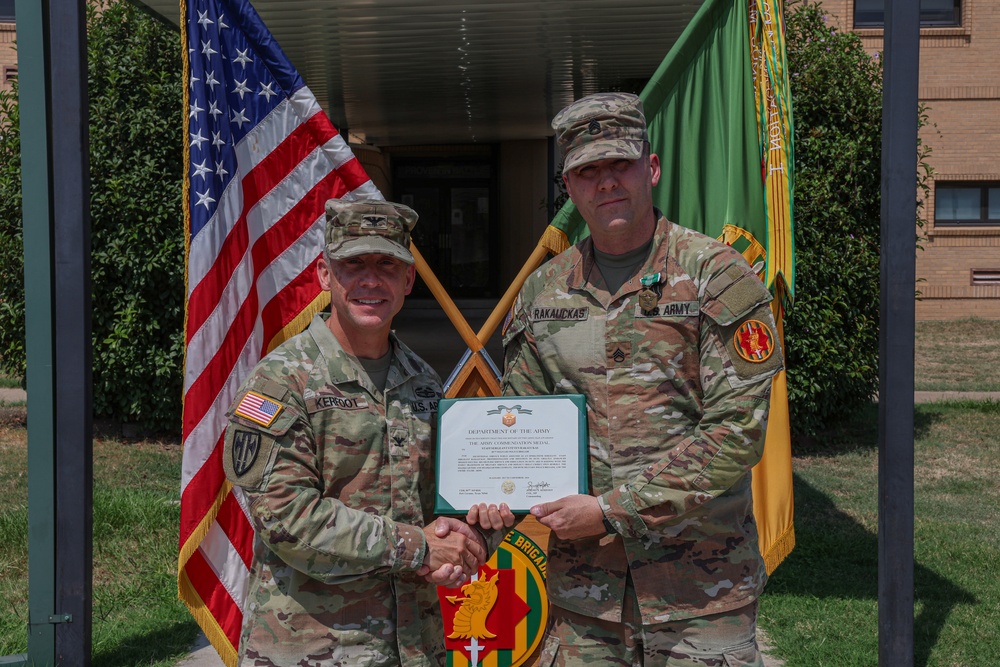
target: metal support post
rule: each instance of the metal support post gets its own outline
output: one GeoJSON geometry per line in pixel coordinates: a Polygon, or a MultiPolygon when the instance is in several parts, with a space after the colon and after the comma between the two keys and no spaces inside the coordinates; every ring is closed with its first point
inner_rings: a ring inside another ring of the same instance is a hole
{"type": "Polygon", "coordinates": [[[16,0],[20,76],[19,84],[25,272],[27,379],[31,404],[28,420],[29,510],[29,623],[27,663],[34,665],[88,666],[91,662],[92,550],[92,418],[90,294],[89,156],[85,4],[82,0],[16,0]]]}
{"type": "Polygon", "coordinates": [[[914,425],[914,369],[917,129],[918,111],[919,5],[915,0],[885,0],[881,186],[881,260],[879,446],[878,591],[879,667],[912,667],[914,663],[914,562],[913,557],[914,535],[914,425]]]}
{"type": "Polygon", "coordinates": [[[56,597],[55,616],[73,620],[56,625],[56,657],[59,667],[85,667],[91,664],[92,634],[92,507],[93,495],[91,289],[89,194],[89,149],[85,2],[81,0],[50,0],[49,52],[51,91],[51,168],[53,188],[54,330],[56,380],[54,391],[56,410],[56,597]]]}

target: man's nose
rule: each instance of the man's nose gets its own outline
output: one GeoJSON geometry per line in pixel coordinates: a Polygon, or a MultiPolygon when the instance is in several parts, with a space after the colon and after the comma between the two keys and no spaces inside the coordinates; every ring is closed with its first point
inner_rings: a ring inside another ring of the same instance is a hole
{"type": "Polygon", "coordinates": [[[366,266],[360,273],[360,281],[362,285],[369,286],[379,285],[381,279],[379,273],[376,267],[372,266],[366,266]]]}
{"type": "Polygon", "coordinates": [[[611,169],[602,168],[598,174],[598,187],[603,190],[608,190],[616,188],[618,184],[617,177],[611,169]]]}

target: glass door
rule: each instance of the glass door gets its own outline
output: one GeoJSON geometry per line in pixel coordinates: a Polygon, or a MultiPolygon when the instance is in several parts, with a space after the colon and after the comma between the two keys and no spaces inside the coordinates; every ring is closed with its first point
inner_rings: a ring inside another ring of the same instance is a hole
{"type": "MultiPolygon", "coordinates": [[[[394,188],[399,201],[415,210],[420,217],[413,233],[413,241],[452,298],[484,298],[497,296],[497,246],[495,235],[496,206],[491,164],[487,161],[466,162],[401,159],[396,164],[394,188]]],[[[432,296],[419,278],[413,294],[419,299],[432,296]]]]}

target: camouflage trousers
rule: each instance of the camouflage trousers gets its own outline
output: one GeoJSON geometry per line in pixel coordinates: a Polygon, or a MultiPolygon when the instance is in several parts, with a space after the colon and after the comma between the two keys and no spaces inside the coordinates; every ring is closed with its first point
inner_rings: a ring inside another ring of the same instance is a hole
{"type": "Polygon", "coordinates": [[[625,667],[764,667],[756,640],[757,602],[729,612],[655,625],[642,625],[634,590],[627,586],[622,622],[614,622],[581,615],[552,605],[544,644],[538,667],[569,667],[583,665],[616,665],[625,667]]]}

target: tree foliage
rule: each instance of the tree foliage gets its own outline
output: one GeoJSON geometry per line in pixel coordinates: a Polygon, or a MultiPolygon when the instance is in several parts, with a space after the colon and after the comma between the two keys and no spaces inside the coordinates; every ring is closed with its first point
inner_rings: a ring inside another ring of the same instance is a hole
{"type": "Polygon", "coordinates": [[[786,317],[786,355],[791,426],[798,434],[811,435],[871,401],[878,387],[881,114],[882,72],[880,60],[865,53],[858,35],[841,33],[829,25],[820,3],[792,5],[786,12],[786,45],[794,115],[796,298],[786,317]]]}
{"type": "MultiPolygon", "coordinates": [[[[179,423],[183,353],[184,240],[182,211],[183,135],[178,117],[183,91],[178,34],[124,0],[104,1],[97,12],[97,0],[89,0],[87,6],[93,313],[94,417],[141,424],[148,428],[177,430],[179,423]]],[[[21,235],[19,112],[14,94],[0,93],[0,280],[0,354],[5,372],[24,377],[24,344],[23,248],[21,235]]]]}

